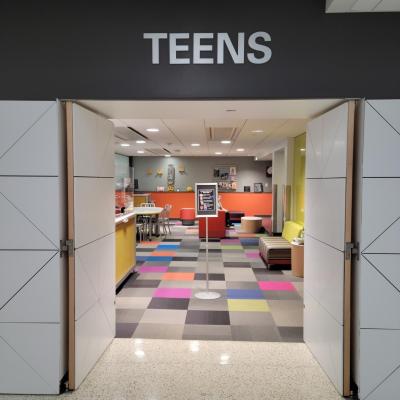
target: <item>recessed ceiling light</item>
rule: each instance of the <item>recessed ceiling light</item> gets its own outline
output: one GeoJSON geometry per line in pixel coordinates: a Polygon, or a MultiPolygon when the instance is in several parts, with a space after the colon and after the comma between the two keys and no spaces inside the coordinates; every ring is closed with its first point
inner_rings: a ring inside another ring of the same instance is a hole
{"type": "Polygon", "coordinates": [[[255,129],[257,130],[253,130],[250,132],[255,133],[263,133],[264,131],[260,129],[255,129]]]}
{"type": "Polygon", "coordinates": [[[242,148],[238,148],[236,151],[240,152],[244,152],[246,150],[242,148]]]}
{"type": "Polygon", "coordinates": [[[136,143],[139,144],[144,144],[147,142],[144,140],[136,140],[136,143]]]}
{"type": "Polygon", "coordinates": [[[221,155],[223,153],[221,152],[215,152],[216,155],[221,155]]]}
{"type": "Polygon", "coordinates": [[[130,147],[130,144],[126,143],[121,143],[120,146],[123,147],[130,147]]]}
{"type": "Polygon", "coordinates": [[[159,129],[157,128],[147,128],[146,131],[149,132],[159,132],[159,129]]]}
{"type": "Polygon", "coordinates": [[[229,140],[223,140],[222,139],[221,144],[229,144],[232,142],[229,140]]]}
{"type": "Polygon", "coordinates": [[[142,154],[145,152],[142,150],[138,150],[137,153],[142,154]]]}
{"type": "Polygon", "coordinates": [[[168,158],[172,156],[168,154],[164,156],[168,158]]]}
{"type": "Polygon", "coordinates": [[[307,150],[304,148],[300,148],[300,149],[301,152],[305,152],[307,150]]]}
{"type": "Polygon", "coordinates": [[[191,146],[194,147],[198,147],[201,145],[198,143],[192,143],[191,146]]]}

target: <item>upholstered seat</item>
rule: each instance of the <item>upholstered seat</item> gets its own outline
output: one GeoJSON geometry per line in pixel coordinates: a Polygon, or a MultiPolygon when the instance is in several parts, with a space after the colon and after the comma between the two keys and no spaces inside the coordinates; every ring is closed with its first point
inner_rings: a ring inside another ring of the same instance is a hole
{"type": "Polygon", "coordinates": [[[267,265],[267,269],[272,265],[278,264],[279,265],[291,265],[291,241],[296,237],[298,237],[303,228],[303,226],[292,221],[285,221],[284,228],[281,237],[261,237],[259,240],[259,250],[261,256],[267,265]]]}

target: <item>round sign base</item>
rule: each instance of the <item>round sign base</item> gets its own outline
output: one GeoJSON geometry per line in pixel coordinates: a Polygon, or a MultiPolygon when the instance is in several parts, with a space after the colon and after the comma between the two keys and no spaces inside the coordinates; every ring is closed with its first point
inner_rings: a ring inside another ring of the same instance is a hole
{"type": "Polygon", "coordinates": [[[204,292],[199,292],[195,294],[195,297],[199,299],[209,300],[221,298],[221,294],[216,292],[202,291],[204,292]]]}

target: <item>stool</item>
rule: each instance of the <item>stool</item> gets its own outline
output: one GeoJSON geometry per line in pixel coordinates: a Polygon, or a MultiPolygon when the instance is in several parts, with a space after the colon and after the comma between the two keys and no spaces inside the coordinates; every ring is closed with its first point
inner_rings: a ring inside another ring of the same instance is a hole
{"type": "Polygon", "coordinates": [[[190,226],[194,225],[195,221],[195,209],[193,208],[182,208],[180,211],[180,218],[182,222],[182,225],[186,226],[190,226]]]}
{"type": "Polygon", "coordinates": [[[260,231],[262,224],[262,218],[258,217],[242,217],[241,220],[241,232],[248,233],[257,233],[260,231]]]}

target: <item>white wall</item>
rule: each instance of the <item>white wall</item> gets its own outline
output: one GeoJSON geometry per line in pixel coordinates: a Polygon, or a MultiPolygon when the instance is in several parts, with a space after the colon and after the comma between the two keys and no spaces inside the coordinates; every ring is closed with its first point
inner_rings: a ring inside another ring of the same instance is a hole
{"type": "Polygon", "coordinates": [[[0,106],[0,330],[0,393],[55,394],[59,392],[59,383],[66,370],[66,267],[64,258],[60,258],[59,240],[65,239],[65,171],[63,113],[60,104],[56,102],[44,102],[22,101],[15,102],[1,101],[0,106]]]}
{"type": "Polygon", "coordinates": [[[360,400],[398,399],[400,388],[400,228],[400,100],[370,100],[365,102],[361,118],[358,146],[362,156],[358,163],[356,194],[358,213],[358,228],[356,240],[360,242],[361,256],[355,267],[354,281],[355,285],[354,334],[355,351],[354,364],[354,378],[359,387],[360,400]]]}

